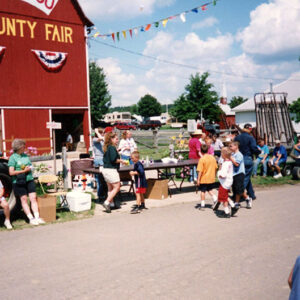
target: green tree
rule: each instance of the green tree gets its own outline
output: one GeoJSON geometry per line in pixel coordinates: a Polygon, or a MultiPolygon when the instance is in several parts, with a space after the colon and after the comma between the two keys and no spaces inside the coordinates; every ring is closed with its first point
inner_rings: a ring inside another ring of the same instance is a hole
{"type": "Polygon", "coordinates": [[[229,104],[230,108],[232,109],[241,104],[247,101],[248,99],[249,98],[244,98],[240,96],[234,96],[231,100],[229,104]]]}
{"type": "Polygon", "coordinates": [[[161,113],[162,109],[161,105],[157,100],[156,98],[148,94],[146,95],[140,99],[137,105],[138,113],[145,118],[147,118],[153,116],[159,116],[161,113]]]}
{"type": "Polygon", "coordinates": [[[297,123],[300,122],[300,98],[299,98],[291,104],[289,108],[290,108],[290,112],[294,113],[295,115],[295,117],[293,118],[297,123]]]}
{"type": "Polygon", "coordinates": [[[109,107],[111,106],[111,96],[108,89],[108,85],[106,82],[106,77],[102,68],[101,68],[94,62],[89,62],[89,70],[90,92],[91,116],[92,124],[93,128],[97,126],[97,122],[101,120],[105,114],[109,111],[109,107]]]}
{"type": "Polygon", "coordinates": [[[130,112],[133,116],[133,114],[138,114],[138,106],[135,104],[131,106],[130,108],[130,112]]]}
{"type": "Polygon", "coordinates": [[[218,105],[218,97],[217,93],[213,89],[213,85],[207,82],[207,80],[209,73],[205,72],[200,76],[198,72],[194,77],[193,74],[190,78],[190,83],[185,87],[185,91],[174,103],[174,105],[171,110],[171,114],[181,122],[187,122],[188,119],[198,119],[201,115],[201,110],[204,120],[215,121],[219,120],[220,115],[221,111],[218,105]]]}

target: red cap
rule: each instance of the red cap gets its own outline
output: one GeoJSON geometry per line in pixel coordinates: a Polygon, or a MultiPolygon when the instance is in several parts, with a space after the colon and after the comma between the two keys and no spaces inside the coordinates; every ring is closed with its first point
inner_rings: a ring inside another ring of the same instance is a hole
{"type": "Polygon", "coordinates": [[[113,127],[106,127],[104,131],[105,133],[112,132],[113,131],[113,127]]]}

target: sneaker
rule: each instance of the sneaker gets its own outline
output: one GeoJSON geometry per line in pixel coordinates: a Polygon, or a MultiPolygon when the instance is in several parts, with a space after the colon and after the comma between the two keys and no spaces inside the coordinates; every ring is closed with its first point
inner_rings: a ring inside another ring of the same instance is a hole
{"type": "Polygon", "coordinates": [[[5,220],[4,222],[4,226],[9,230],[13,229],[12,224],[11,226],[10,220],[5,220]]]}
{"type": "Polygon", "coordinates": [[[111,213],[111,208],[109,204],[107,205],[105,202],[102,204],[105,209],[106,214],[107,213],[111,213]]]}
{"type": "Polygon", "coordinates": [[[231,210],[231,216],[234,216],[238,211],[240,207],[240,205],[239,204],[235,204],[235,208],[234,206],[231,210]]]}
{"type": "Polygon", "coordinates": [[[140,206],[141,209],[143,210],[147,210],[148,209],[145,205],[145,203],[142,203],[140,206]]]}
{"type": "Polygon", "coordinates": [[[246,207],[247,209],[251,209],[252,207],[252,198],[248,197],[250,198],[246,199],[247,205],[246,207]]]}
{"type": "Polygon", "coordinates": [[[280,172],[277,176],[277,178],[279,178],[283,177],[281,173],[280,172]]]}
{"type": "Polygon", "coordinates": [[[39,223],[37,224],[45,224],[46,222],[41,218],[39,218],[35,220],[39,223]]]}
{"type": "Polygon", "coordinates": [[[200,209],[202,211],[206,210],[205,209],[205,206],[201,206],[200,209]]]}
{"type": "Polygon", "coordinates": [[[220,204],[221,203],[217,202],[215,204],[214,202],[213,208],[212,206],[213,211],[217,211],[220,205],[220,204]]]}
{"type": "Polygon", "coordinates": [[[137,206],[133,208],[130,213],[133,214],[137,214],[141,212],[142,210],[141,206],[137,206]]]}
{"type": "Polygon", "coordinates": [[[35,226],[39,225],[38,221],[36,221],[38,220],[34,218],[29,220],[30,225],[34,225],[35,226]]]}

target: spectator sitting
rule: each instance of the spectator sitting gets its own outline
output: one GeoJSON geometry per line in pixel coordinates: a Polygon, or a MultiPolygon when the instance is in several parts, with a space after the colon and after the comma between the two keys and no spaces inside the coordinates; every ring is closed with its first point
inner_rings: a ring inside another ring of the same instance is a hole
{"type": "Polygon", "coordinates": [[[4,188],[0,179],[0,207],[4,208],[3,209],[5,218],[4,225],[7,229],[12,229],[12,226],[10,222],[10,212],[9,205],[5,198],[3,197],[4,193],[4,188]]]}
{"type": "Polygon", "coordinates": [[[300,136],[297,137],[297,142],[294,146],[293,148],[294,152],[295,153],[291,153],[290,156],[295,159],[299,159],[300,157],[300,136]]]}
{"type": "Polygon", "coordinates": [[[259,139],[258,144],[258,148],[261,152],[258,156],[256,160],[254,161],[253,174],[255,176],[257,176],[257,170],[260,163],[263,165],[263,177],[266,177],[267,175],[267,163],[269,159],[268,157],[269,153],[269,149],[267,145],[265,145],[265,143],[263,139],[259,139]]]}
{"type": "Polygon", "coordinates": [[[280,165],[286,163],[287,157],[287,153],[286,148],[282,145],[281,144],[280,140],[275,140],[275,144],[276,146],[273,151],[273,156],[269,162],[269,165],[272,170],[275,170],[275,174],[273,177],[277,179],[278,178],[282,177],[281,171],[280,169],[280,165]]]}

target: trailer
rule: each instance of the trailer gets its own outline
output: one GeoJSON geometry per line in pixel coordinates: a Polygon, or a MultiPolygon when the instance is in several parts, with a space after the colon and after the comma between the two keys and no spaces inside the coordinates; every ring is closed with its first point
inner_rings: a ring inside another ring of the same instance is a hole
{"type": "MultiPolygon", "coordinates": [[[[289,153],[292,151],[294,144],[295,131],[293,127],[287,101],[287,93],[275,93],[272,92],[268,93],[258,93],[254,95],[256,118],[256,140],[262,138],[271,149],[275,147],[275,141],[280,139],[281,144],[285,146],[289,153]]],[[[291,158],[284,167],[282,171],[283,175],[291,175],[292,173],[294,179],[300,179],[300,159],[292,160],[291,158]]]]}

